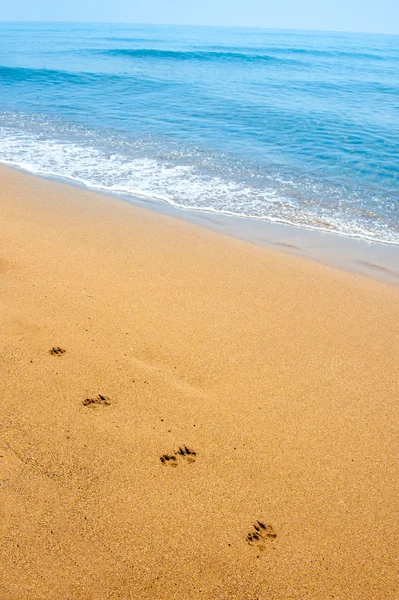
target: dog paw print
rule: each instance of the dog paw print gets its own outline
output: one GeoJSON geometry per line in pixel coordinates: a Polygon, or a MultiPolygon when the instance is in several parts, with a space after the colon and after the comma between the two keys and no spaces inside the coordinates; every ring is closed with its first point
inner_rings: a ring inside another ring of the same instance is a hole
{"type": "Polygon", "coordinates": [[[160,459],[163,465],[169,465],[173,467],[176,467],[177,465],[177,460],[175,455],[169,455],[165,454],[161,456],[160,459]]]}
{"type": "Polygon", "coordinates": [[[186,446],[181,446],[177,451],[170,455],[165,454],[160,457],[160,460],[163,465],[169,465],[175,467],[183,460],[189,463],[195,462],[196,458],[196,452],[190,449],[186,446]]]}
{"type": "Polygon", "coordinates": [[[49,350],[49,354],[53,356],[60,356],[66,352],[66,350],[60,347],[54,347],[49,350]]]}
{"type": "Polygon", "coordinates": [[[94,398],[87,398],[82,402],[83,406],[109,406],[111,403],[110,399],[103,395],[99,394],[94,398]]]}
{"type": "Polygon", "coordinates": [[[255,545],[259,544],[263,541],[267,540],[272,541],[276,539],[277,535],[273,527],[262,522],[258,520],[253,525],[252,531],[247,534],[246,539],[247,543],[251,545],[255,545]]]}

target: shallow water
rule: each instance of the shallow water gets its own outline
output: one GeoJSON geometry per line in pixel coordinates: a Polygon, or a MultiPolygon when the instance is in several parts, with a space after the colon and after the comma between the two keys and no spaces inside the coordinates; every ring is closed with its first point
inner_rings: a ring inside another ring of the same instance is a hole
{"type": "Polygon", "coordinates": [[[246,29],[87,24],[1,24],[0,34],[0,161],[34,172],[68,179],[94,188],[142,198],[153,198],[184,208],[276,221],[399,245],[399,36],[274,31],[246,29]]]}

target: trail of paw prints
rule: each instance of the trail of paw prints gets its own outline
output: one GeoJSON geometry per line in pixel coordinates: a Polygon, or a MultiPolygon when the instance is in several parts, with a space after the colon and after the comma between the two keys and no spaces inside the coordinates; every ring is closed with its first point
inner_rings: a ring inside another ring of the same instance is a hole
{"type": "Polygon", "coordinates": [[[161,463],[166,466],[169,465],[175,467],[183,460],[189,463],[195,462],[196,458],[196,452],[190,449],[186,446],[181,446],[177,451],[170,455],[166,454],[162,455],[160,458],[161,463]]]}
{"type": "Polygon", "coordinates": [[[246,537],[246,540],[249,545],[261,547],[262,542],[267,541],[273,541],[277,538],[277,534],[272,526],[264,523],[258,520],[253,525],[252,531],[249,532],[246,537]]]}
{"type": "Polygon", "coordinates": [[[109,398],[103,395],[99,394],[94,398],[87,398],[82,402],[83,406],[87,407],[90,406],[107,406],[111,405],[111,402],[109,398]]]}

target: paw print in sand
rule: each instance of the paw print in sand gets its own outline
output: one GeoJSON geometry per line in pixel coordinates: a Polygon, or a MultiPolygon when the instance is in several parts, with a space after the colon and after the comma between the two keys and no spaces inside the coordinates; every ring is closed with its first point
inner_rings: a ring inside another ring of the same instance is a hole
{"type": "Polygon", "coordinates": [[[66,352],[66,350],[60,347],[53,347],[50,351],[49,349],[49,354],[53,356],[60,356],[66,352]]]}
{"type": "Polygon", "coordinates": [[[170,465],[176,467],[179,461],[184,460],[187,462],[191,463],[195,462],[196,458],[196,452],[191,450],[186,446],[182,446],[184,447],[179,447],[178,451],[177,451],[170,455],[165,454],[160,457],[161,463],[164,465],[170,465]]]}
{"type": "Polygon", "coordinates": [[[272,541],[276,539],[277,535],[273,527],[262,522],[258,520],[253,526],[253,530],[246,535],[246,540],[249,545],[257,545],[266,540],[272,541]]]}
{"type": "Polygon", "coordinates": [[[83,406],[109,406],[111,403],[110,399],[103,395],[99,394],[94,398],[87,398],[82,402],[83,406]]]}

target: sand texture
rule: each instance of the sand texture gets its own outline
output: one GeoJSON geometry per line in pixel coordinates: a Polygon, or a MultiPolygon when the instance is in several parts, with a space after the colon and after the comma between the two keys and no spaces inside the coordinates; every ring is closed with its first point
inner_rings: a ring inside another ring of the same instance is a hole
{"type": "Polygon", "coordinates": [[[222,236],[114,199],[0,168],[0,600],[264,600],[315,599],[398,600],[399,594],[398,342],[399,288],[222,236]]]}

